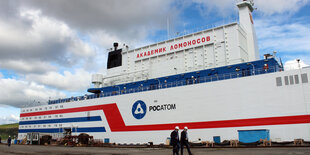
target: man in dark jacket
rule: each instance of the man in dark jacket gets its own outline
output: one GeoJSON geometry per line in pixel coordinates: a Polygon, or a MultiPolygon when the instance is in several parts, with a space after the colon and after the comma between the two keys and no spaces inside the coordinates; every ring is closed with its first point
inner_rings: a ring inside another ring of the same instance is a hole
{"type": "Polygon", "coordinates": [[[11,143],[11,139],[10,135],[7,141],[8,145],[8,147],[10,147],[11,143]]]}
{"type": "Polygon", "coordinates": [[[183,155],[183,150],[184,144],[186,147],[189,155],[193,155],[192,154],[190,150],[188,139],[188,133],[187,132],[188,128],[185,126],[183,131],[181,133],[181,155],[183,155]]]}
{"type": "Polygon", "coordinates": [[[179,146],[180,148],[179,144],[180,146],[179,141],[179,136],[178,134],[179,128],[180,127],[176,126],[174,131],[172,131],[170,136],[171,138],[171,144],[173,147],[173,155],[179,155],[179,146]]]}

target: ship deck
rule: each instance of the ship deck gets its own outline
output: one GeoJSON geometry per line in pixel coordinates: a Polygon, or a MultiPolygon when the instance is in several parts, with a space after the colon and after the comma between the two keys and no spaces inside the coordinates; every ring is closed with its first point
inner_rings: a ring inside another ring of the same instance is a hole
{"type": "Polygon", "coordinates": [[[209,82],[213,82],[223,80],[253,76],[281,71],[284,70],[275,58],[266,59],[250,62],[232,65],[226,66],[210,69],[202,70],[174,75],[159,78],[133,82],[111,86],[99,88],[91,88],[87,91],[95,94],[93,94],[81,96],[62,99],[52,100],[48,101],[48,104],[55,104],[71,102],[97,98],[107,97],[132,93],[136,93],[145,91],[149,91],[161,89],[165,89],[173,87],[177,87],[196,84],[209,82]],[[263,67],[267,64],[268,67],[263,67]]]}

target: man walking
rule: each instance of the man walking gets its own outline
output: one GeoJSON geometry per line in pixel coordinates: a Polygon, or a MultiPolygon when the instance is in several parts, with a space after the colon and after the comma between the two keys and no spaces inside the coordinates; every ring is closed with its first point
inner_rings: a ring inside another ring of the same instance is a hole
{"type": "Polygon", "coordinates": [[[180,146],[179,141],[179,136],[178,134],[179,128],[180,127],[176,126],[174,131],[172,131],[170,136],[171,138],[171,144],[173,147],[173,155],[179,155],[179,146],[180,148],[179,144],[180,146]]]}
{"type": "Polygon", "coordinates": [[[11,143],[11,139],[10,135],[7,141],[8,145],[8,147],[10,147],[11,143]]]}
{"type": "Polygon", "coordinates": [[[185,126],[183,131],[181,133],[181,155],[183,155],[183,150],[184,144],[186,147],[189,155],[193,155],[192,154],[190,150],[188,139],[188,133],[187,132],[188,128],[185,126]]]}

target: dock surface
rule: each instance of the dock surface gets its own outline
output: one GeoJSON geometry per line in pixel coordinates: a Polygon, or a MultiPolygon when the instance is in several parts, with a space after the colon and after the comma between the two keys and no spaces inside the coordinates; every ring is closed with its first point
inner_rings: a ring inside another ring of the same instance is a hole
{"type": "MultiPolygon", "coordinates": [[[[2,144],[0,147],[0,154],[11,155],[41,155],[45,154],[52,155],[109,155],[168,155],[172,154],[172,150],[168,148],[121,148],[99,147],[75,147],[53,146],[49,146],[27,145],[13,145],[10,147],[2,144]]],[[[193,148],[191,149],[194,155],[310,155],[310,147],[274,147],[272,148],[193,148]]],[[[187,152],[184,154],[187,155],[187,152]]]]}

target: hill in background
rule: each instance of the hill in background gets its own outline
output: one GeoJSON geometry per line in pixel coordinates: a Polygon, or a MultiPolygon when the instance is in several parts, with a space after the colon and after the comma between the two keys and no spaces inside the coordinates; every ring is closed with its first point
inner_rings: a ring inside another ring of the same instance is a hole
{"type": "Polygon", "coordinates": [[[2,139],[2,141],[7,139],[9,135],[13,138],[15,135],[17,138],[18,132],[18,128],[19,124],[17,123],[13,124],[10,124],[0,125],[0,135],[2,139]]]}

